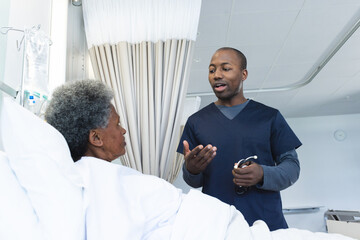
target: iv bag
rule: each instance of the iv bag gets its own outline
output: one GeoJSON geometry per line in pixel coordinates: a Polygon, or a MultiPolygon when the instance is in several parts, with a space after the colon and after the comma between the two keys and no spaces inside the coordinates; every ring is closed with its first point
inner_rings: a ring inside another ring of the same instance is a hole
{"type": "Polygon", "coordinates": [[[22,88],[23,92],[23,106],[28,109],[35,114],[39,116],[43,113],[44,106],[48,100],[49,91],[48,88],[48,73],[49,51],[50,46],[51,42],[48,36],[42,31],[33,27],[32,29],[25,29],[25,44],[23,78],[23,84],[22,88]]]}

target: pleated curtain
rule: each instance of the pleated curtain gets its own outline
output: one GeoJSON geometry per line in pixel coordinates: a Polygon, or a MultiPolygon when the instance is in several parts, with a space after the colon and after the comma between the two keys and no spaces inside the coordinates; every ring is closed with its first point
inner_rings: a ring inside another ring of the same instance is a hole
{"type": "Polygon", "coordinates": [[[94,75],[113,89],[115,95],[114,104],[120,116],[120,122],[127,131],[125,136],[127,144],[126,154],[120,158],[123,165],[136,169],[144,173],[158,176],[171,182],[174,181],[180,170],[183,159],[176,151],[181,131],[180,127],[183,105],[188,83],[190,69],[200,12],[201,0],[129,0],[125,1],[115,0],[84,0],[83,7],[85,28],[94,75]]]}

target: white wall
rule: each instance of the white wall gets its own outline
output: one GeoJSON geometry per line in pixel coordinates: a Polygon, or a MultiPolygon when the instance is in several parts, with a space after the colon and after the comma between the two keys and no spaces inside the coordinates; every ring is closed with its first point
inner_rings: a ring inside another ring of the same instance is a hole
{"type": "Polygon", "coordinates": [[[94,79],[94,75],[90,60],[89,51],[88,51],[85,33],[84,24],[82,7],[70,4],[68,8],[68,14],[67,37],[67,46],[66,53],[67,57],[66,62],[66,81],[71,81],[85,79],[94,79]]]}
{"type": "MultiPolygon", "coordinates": [[[[325,231],[324,213],[327,209],[346,210],[353,210],[360,211],[360,145],[360,114],[351,115],[313,117],[286,119],[303,144],[298,150],[299,157],[301,165],[301,174],[299,180],[291,187],[282,192],[283,204],[284,208],[289,208],[321,206],[319,210],[314,212],[297,214],[286,214],[285,216],[290,227],[306,229],[313,231],[325,231]],[[336,130],[343,130],[346,135],[345,140],[339,141],[334,138],[334,134],[336,130]]],[[[191,189],[182,179],[181,172],[179,176],[173,184],[187,192],[191,189]]]]}
{"type": "MultiPolygon", "coordinates": [[[[3,82],[4,71],[5,67],[5,62],[7,41],[6,35],[4,35],[0,34],[0,78],[0,82],[3,82]]],[[[1,0],[0,3],[0,27],[4,27],[8,26],[9,15],[10,1],[8,0],[1,0]]]]}
{"type": "Polygon", "coordinates": [[[360,158],[360,114],[347,115],[320,117],[296,118],[287,120],[290,125],[302,142],[304,144],[298,150],[301,166],[301,174],[299,179],[295,185],[282,192],[283,203],[284,207],[311,206],[323,206],[318,212],[298,215],[285,215],[290,226],[305,228],[314,231],[325,231],[325,226],[323,213],[328,209],[345,210],[353,210],[360,211],[360,158]],[[334,135],[337,130],[342,130],[346,136],[344,140],[336,140],[334,135]]]}
{"type": "Polygon", "coordinates": [[[54,0],[51,7],[50,11],[51,15],[51,28],[50,35],[52,42],[50,49],[49,68],[49,84],[48,86],[50,93],[57,87],[61,85],[65,82],[66,72],[66,63],[67,31],[67,27],[68,9],[70,4],[71,6],[71,1],[67,0],[54,0]]]}

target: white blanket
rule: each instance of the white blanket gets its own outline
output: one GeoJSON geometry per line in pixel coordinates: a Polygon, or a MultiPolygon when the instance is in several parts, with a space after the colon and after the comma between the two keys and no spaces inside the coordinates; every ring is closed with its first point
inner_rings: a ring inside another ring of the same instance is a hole
{"type": "Polygon", "coordinates": [[[216,199],[203,194],[195,190],[191,190],[184,199],[176,218],[171,239],[176,240],[216,239],[224,239],[231,240],[235,239],[248,240],[351,240],[351,238],[338,234],[320,233],[322,232],[315,233],[305,230],[291,228],[278,230],[270,232],[265,222],[258,220],[250,227],[241,213],[232,206],[227,205],[216,199]]]}
{"type": "Polygon", "coordinates": [[[242,214],[233,207],[196,190],[191,190],[188,194],[184,194],[169,183],[157,177],[142,174],[132,169],[90,157],[84,157],[75,164],[84,179],[86,206],[86,229],[87,240],[138,239],[159,240],[197,240],[202,239],[221,240],[225,239],[264,240],[347,240],[351,239],[343,236],[323,233],[312,233],[308,231],[293,229],[280,230],[271,232],[263,221],[256,221],[253,226],[249,227],[242,214]]]}

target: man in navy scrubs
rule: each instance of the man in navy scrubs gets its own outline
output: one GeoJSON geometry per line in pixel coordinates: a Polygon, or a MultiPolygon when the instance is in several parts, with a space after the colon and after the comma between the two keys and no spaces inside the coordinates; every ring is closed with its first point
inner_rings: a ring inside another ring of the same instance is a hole
{"type": "Polygon", "coordinates": [[[243,91],[243,83],[248,75],[246,57],[235,48],[219,48],[212,57],[209,67],[209,82],[218,100],[210,104],[188,118],[177,151],[184,154],[183,179],[192,187],[202,187],[203,192],[234,206],[240,210],[250,225],[258,219],[264,220],[272,230],[288,227],[282,212],[282,206],[280,191],[290,186],[299,178],[300,166],[295,149],[299,147],[301,143],[278,110],[267,106],[253,100],[245,99],[243,91]],[[243,167],[234,168],[234,164],[240,160],[250,157],[251,161],[243,167]]]}

